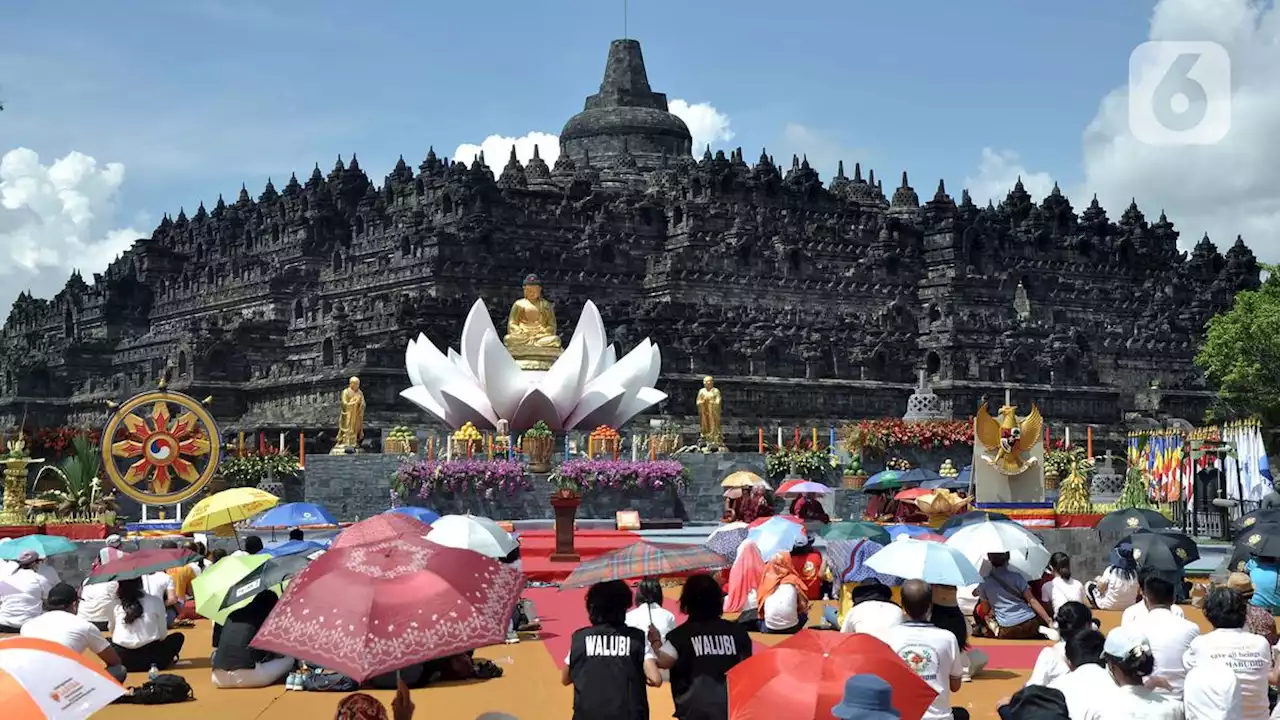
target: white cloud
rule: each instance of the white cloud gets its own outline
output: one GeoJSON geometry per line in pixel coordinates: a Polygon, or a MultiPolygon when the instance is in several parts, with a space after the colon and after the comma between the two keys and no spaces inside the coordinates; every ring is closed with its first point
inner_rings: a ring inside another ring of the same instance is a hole
{"type": "Polygon", "coordinates": [[[964,188],[968,189],[975,204],[985,206],[989,200],[997,204],[1005,199],[1020,177],[1025,189],[1037,203],[1049,193],[1055,183],[1048,173],[1030,171],[1022,163],[1017,153],[1009,150],[998,151],[991,148],[983,148],[978,170],[975,176],[965,178],[964,188]]]}
{"type": "MultiPolygon", "coordinates": [[[[1274,4],[1247,0],[1160,0],[1152,14],[1149,41],[1215,41],[1227,49],[1232,63],[1232,128],[1224,140],[1211,146],[1152,146],[1138,141],[1129,130],[1127,87],[1114,89],[1101,101],[1098,113],[1083,133],[1083,182],[1081,188],[1064,188],[1079,211],[1095,193],[1111,218],[1116,220],[1133,199],[1152,222],[1163,209],[1180,233],[1180,246],[1189,250],[1206,232],[1223,253],[1240,234],[1262,262],[1280,261],[1280,156],[1280,77],[1274,71],[1280,64],[1280,15],[1274,4]]],[[[1043,197],[1048,174],[1029,171],[1013,153],[984,150],[978,174],[967,181],[975,202],[986,195],[1002,199],[1020,172],[1028,191],[1038,200],[1043,197]],[[1041,190],[1033,189],[1033,177],[1041,190]]]]}
{"type": "Polygon", "coordinates": [[[29,289],[38,297],[51,297],[64,287],[69,271],[79,268],[90,283],[94,272],[99,272],[144,233],[133,228],[119,228],[114,221],[117,199],[125,178],[125,167],[119,163],[100,164],[93,158],[75,151],[49,165],[44,165],[35,151],[20,147],[0,157],[0,253],[0,316],[6,315],[18,292],[29,289]]]}
{"type": "MultiPolygon", "coordinates": [[[[483,151],[488,165],[497,173],[506,164],[512,144],[516,146],[517,157],[524,165],[531,159],[534,146],[538,147],[540,155],[548,164],[553,164],[559,153],[558,135],[540,131],[531,131],[519,137],[490,135],[479,144],[468,143],[459,145],[453,153],[453,159],[470,164],[479,152],[483,151]]],[[[699,157],[708,143],[714,146],[733,140],[734,132],[730,129],[730,118],[707,102],[691,104],[684,100],[676,99],[669,102],[670,111],[685,121],[693,138],[694,155],[699,157]]]]}

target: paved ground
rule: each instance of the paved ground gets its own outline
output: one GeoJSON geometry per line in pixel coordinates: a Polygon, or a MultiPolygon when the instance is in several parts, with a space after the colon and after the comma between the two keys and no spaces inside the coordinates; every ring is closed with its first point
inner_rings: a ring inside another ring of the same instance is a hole
{"type": "MultiPolygon", "coordinates": [[[[441,684],[413,692],[418,717],[467,720],[489,711],[503,711],[523,720],[563,720],[571,715],[572,690],[560,686],[558,657],[562,660],[567,639],[563,633],[586,622],[567,600],[553,601],[548,594],[556,590],[529,590],[547,621],[542,640],[482,649],[476,655],[496,661],[505,671],[504,677],[494,680],[441,684]]],[[[194,629],[184,631],[188,637],[183,662],[175,671],[187,678],[195,690],[196,702],[178,709],[172,706],[144,707],[115,705],[94,717],[104,720],[169,720],[177,715],[193,720],[251,720],[263,718],[322,720],[332,716],[339,694],[287,692],[282,686],[258,690],[217,690],[211,687],[209,666],[210,628],[204,621],[194,629]]],[[[990,651],[994,666],[954,695],[954,703],[968,708],[974,718],[995,718],[996,703],[1023,685],[1038,651],[1048,642],[1003,642],[980,640],[976,644],[990,651]]],[[[651,718],[671,718],[672,709],[669,688],[649,689],[651,718]]],[[[1100,613],[1106,630],[1119,620],[1117,613],[1100,613]]],[[[755,635],[757,643],[772,644],[783,639],[777,636],[755,635]]],[[[1208,629],[1200,613],[1187,607],[1187,614],[1208,629]]],[[[389,703],[392,693],[374,691],[374,695],[389,703]]],[[[141,674],[130,677],[131,682],[141,683],[141,674]]],[[[821,610],[815,606],[811,616],[819,618],[821,610]]]]}

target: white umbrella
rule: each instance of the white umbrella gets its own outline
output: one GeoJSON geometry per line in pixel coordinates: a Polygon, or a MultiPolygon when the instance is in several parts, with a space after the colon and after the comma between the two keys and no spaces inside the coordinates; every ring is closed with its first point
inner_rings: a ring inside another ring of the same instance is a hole
{"type": "Polygon", "coordinates": [[[981,581],[981,577],[975,565],[962,552],[941,543],[916,540],[906,536],[901,536],[896,540],[878,551],[866,559],[866,566],[879,573],[906,579],[918,579],[933,584],[960,586],[975,584],[981,581]]]}
{"type": "Polygon", "coordinates": [[[449,547],[474,551],[491,558],[500,559],[511,553],[518,545],[515,539],[495,522],[487,518],[468,515],[447,515],[432,523],[430,532],[425,536],[427,540],[449,547]]]}
{"type": "Polygon", "coordinates": [[[1010,553],[1009,565],[1031,580],[1038,579],[1049,562],[1050,553],[1035,535],[1016,523],[983,521],[958,528],[945,543],[961,552],[976,566],[988,555],[994,553],[1010,553]]]}

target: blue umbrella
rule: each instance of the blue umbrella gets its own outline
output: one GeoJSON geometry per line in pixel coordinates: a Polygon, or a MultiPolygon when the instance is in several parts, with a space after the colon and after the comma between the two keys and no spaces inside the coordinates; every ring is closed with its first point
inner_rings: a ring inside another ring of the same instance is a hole
{"type": "Polygon", "coordinates": [[[264,512],[253,519],[249,526],[253,528],[277,528],[325,525],[339,526],[338,521],[324,508],[316,504],[300,502],[279,505],[264,512]]]}
{"type": "Polygon", "coordinates": [[[894,541],[902,535],[913,538],[928,534],[936,534],[932,528],[926,526],[905,524],[897,524],[895,525],[888,525],[884,527],[894,541]]]}
{"type": "Polygon", "coordinates": [[[790,553],[796,546],[807,544],[807,535],[804,527],[792,521],[779,517],[773,517],[748,531],[747,539],[755,544],[766,562],[779,552],[790,553]]]}
{"type": "Polygon", "coordinates": [[[938,472],[922,468],[914,468],[900,474],[899,481],[904,484],[922,484],[931,481],[935,481],[944,479],[938,472]]]}
{"type": "Polygon", "coordinates": [[[36,552],[40,559],[55,555],[77,552],[77,545],[65,537],[44,535],[29,535],[0,543],[0,559],[9,560],[17,560],[19,554],[28,550],[36,552]]]}
{"type": "Polygon", "coordinates": [[[294,540],[277,545],[273,547],[265,548],[263,552],[268,555],[275,557],[315,552],[328,549],[328,544],[311,541],[301,540],[302,541],[294,540]]]}
{"type": "Polygon", "coordinates": [[[384,511],[388,513],[396,513],[403,514],[418,520],[423,523],[429,525],[440,519],[441,515],[437,512],[428,508],[413,506],[401,506],[384,511]]]}

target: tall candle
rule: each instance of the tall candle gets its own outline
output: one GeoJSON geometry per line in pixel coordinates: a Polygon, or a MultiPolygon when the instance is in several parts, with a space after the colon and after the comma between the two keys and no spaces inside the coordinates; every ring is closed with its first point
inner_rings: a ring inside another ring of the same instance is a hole
{"type": "Polygon", "coordinates": [[[638,460],[638,447],[639,439],[638,435],[633,433],[632,437],[631,446],[631,459],[633,462],[638,460]]]}
{"type": "Polygon", "coordinates": [[[305,433],[300,432],[299,447],[299,468],[305,468],[305,433]]]}
{"type": "Polygon", "coordinates": [[[783,432],[781,426],[778,426],[777,431],[777,447],[781,449],[783,445],[783,432]]]}
{"type": "Polygon", "coordinates": [[[435,445],[434,438],[435,438],[434,433],[428,437],[427,451],[429,460],[435,460],[435,445]]]}
{"type": "Polygon", "coordinates": [[[487,460],[492,461],[493,457],[493,436],[486,433],[485,436],[486,440],[487,452],[487,460]]]}
{"type": "Polygon", "coordinates": [[[1071,444],[1070,433],[1070,429],[1068,425],[1065,429],[1065,447],[1070,448],[1071,444]]]}
{"type": "Polygon", "coordinates": [[[452,451],[454,443],[453,439],[450,435],[446,435],[446,461],[451,461],[452,457],[452,451]]]}
{"type": "Polygon", "coordinates": [[[760,454],[764,454],[765,450],[764,448],[763,429],[761,426],[758,430],[758,446],[760,454]]]}
{"type": "Polygon", "coordinates": [[[1046,425],[1044,429],[1044,445],[1046,450],[1050,449],[1050,428],[1046,425]]]}
{"type": "Polygon", "coordinates": [[[816,426],[811,428],[811,446],[815,451],[818,447],[817,430],[816,426]]]}
{"type": "Polygon", "coordinates": [[[800,432],[798,426],[794,426],[794,432],[793,443],[794,447],[798,449],[800,444],[800,432]]]}
{"type": "Polygon", "coordinates": [[[649,448],[650,460],[656,460],[656,438],[650,434],[649,439],[649,448]]]}
{"type": "Polygon", "coordinates": [[[507,437],[507,460],[510,461],[513,459],[514,447],[514,440],[513,436],[509,433],[507,437]]]}
{"type": "Polygon", "coordinates": [[[571,455],[571,445],[570,440],[569,433],[566,432],[565,438],[564,449],[564,460],[566,461],[570,459],[571,455]]]}
{"type": "Polygon", "coordinates": [[[286,434],[284,431],[281,431],[279,441],[279,448],[281,453],[285,452],[286,434]]]}
{"type": "Polygon", "coordinates": [[[238,437],[238,456],[244,456],[245,435],[244,431],[240,431],[238,437]]]}
{"type": "Polygon", "coordinates": [[[829,442],[828,451],[834,455],[836,444],[836,431],[833,425],[829,429],[829,442]]]}
{"type": "Polygon", "coordinates": [[[1092,427],[1088,426],[1086,429],[1086,451],[1089,458],[1093,458],[1093,438],[1092,427]]]}
{"type": "Polygon", "coordinates": [[[258,453],[261,454],[265,452],[267,448],[265,437],[265,432],[260,431],[259,435],[258,444],[258,453]]]}

